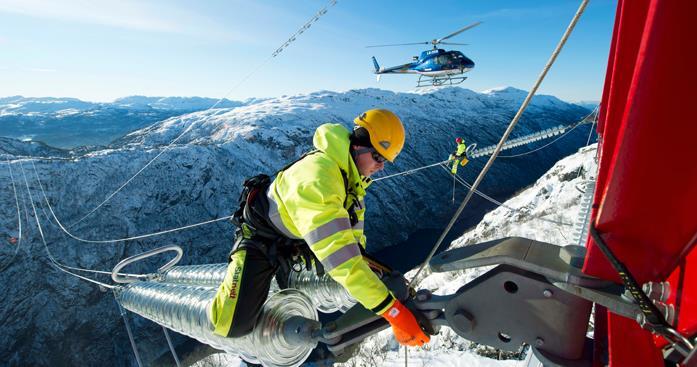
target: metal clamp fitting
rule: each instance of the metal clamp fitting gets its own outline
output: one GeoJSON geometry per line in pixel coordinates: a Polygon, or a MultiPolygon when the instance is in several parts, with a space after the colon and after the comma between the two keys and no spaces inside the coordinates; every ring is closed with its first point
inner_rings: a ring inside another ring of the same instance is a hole
{"type": "Polygon", "coordinates": [[[158,272],[162,273],[177,264],[181,259],[183,255],[183,250],[178,245],[170,245],[153,249],[127,258],[119,262],[112,270],[111,277],[114,282],[121,283],[130,283],[141,280],[142,276],[127,274],[120,274],[120,270],[126,266],[134,262],[139,261],[154,255],[169,251],[173,251],[177,253],[174,259],[173,259],[158,269],[158,272]]]}

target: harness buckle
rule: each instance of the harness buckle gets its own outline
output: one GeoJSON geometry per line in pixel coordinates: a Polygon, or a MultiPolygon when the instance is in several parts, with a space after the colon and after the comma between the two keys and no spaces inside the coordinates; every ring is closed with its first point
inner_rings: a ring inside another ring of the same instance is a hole
{"type": "Polygon", "coordinates": [[[243,222],[240,227],[241,228],[241,232],[242,238],[247,239],[251,239],[253,235],[254,231],[253,230],[247,223],[243,222]]]}

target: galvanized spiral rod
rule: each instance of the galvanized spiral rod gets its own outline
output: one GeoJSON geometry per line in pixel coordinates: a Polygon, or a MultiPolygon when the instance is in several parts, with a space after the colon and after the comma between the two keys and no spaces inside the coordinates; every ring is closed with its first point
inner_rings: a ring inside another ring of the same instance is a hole
{"type": "MultiPolygon", "coordinates": [[[[500,150],[505,150],[514,148],[534,142],[552,137],[560,134],[571,127],[560,125],[553,128],[547,129],[528,135],[519,137],[506,142],[501,148],[500,150]]],[[[494,145],[475,150],[472,154],[470,158],[476,158],[492,154],[498,145],[494,145]]]]}
{"type": "Polygon", "coordinates": [[[132,283],[115,291],[119,303],[125,308],[161,325],[224,351],[238,355],[250,363],[260,363],[267,367],[296,367],[303,363],[317,343],[311,336],[311,331],[319,326],[317,314],[310,299],[302,292],[292,289],[283,290],[271,296],[264,305],[253,331],[245,336],[237,338],[226,338],[213,333],[213,327],[209,321],[207,313],[215,294],[215,288],[209,287],[176,285],[149,281],[132,283]],[[307,333],[299,334],[299,330],[307,330],[307,333]],[[294,327],[289,328],[286,323],[294,327]]]}
{"type": "MultiPolygon", "coordinates": [[[[332,313],[338,311],[344,312],[357,303],[340,284],[335,281],[326,273],[320,277],[313,271],[309,271],[304,268],[300,272],[292,271],[288,280],[288,287],[297,289],[305,293],[313,302],[318,311],[325,313],[332,313]]],[[[218,287],[224,279],[227,271],[227,263],[180,266],[175,266],[159,275],[159,280],[166,283],[189,285],[195,285],[211,287],[218,287]]],[[[278,291],[276,283],[272,281],[270,292],[278,291]]]]}

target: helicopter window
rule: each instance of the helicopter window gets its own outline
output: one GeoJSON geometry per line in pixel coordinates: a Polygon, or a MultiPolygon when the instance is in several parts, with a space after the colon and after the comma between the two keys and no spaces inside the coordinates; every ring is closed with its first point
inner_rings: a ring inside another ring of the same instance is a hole
{"type": "Polygon", "coordinates": [[[445,55],[441,55],[436,58],[436,63],[442,65],[448,64],[449,60],[450,61],[449,57],[445,55]]]}

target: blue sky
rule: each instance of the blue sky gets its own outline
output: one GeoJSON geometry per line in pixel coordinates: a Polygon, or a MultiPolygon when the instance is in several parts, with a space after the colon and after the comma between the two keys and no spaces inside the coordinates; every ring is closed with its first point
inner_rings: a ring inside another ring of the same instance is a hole
{"type": "MultiPolygon", "coordinates": [[[[205,1],[153,0],[149,1],[127,0],[0,0],[0,97],[13,95],[74,97],[91,101],[109,101],[127,95],[224,97],[240,100],[252,97],[271,97],[325,90],[341,91],[371,87],[400,91],[412,91],[417,77],[413,75],[384,75],[378,83],[372,72],[371,56],[375,56],[383,67],[407,62],[428,46],[364,48],[368,45],[425,41],[445,36],[470,23],[484,21],[480,25],[449,40],[470,45],[451,47],[462,51],[477,64],[462,86],[477,91],[504,86],[530,89],[580,4],[580,0],[547,0],[525,1],[491,0],[443,0],[438,2],[341,0],[275,59],[269,56],[313,15],[329,2],[324,0],[263,0],[255,1],[223,0],[205,1]]],[[[616,6],[615,0],[592,0],[539,92],[554,95],[569,101],[600,100],[616,6]]]]}

